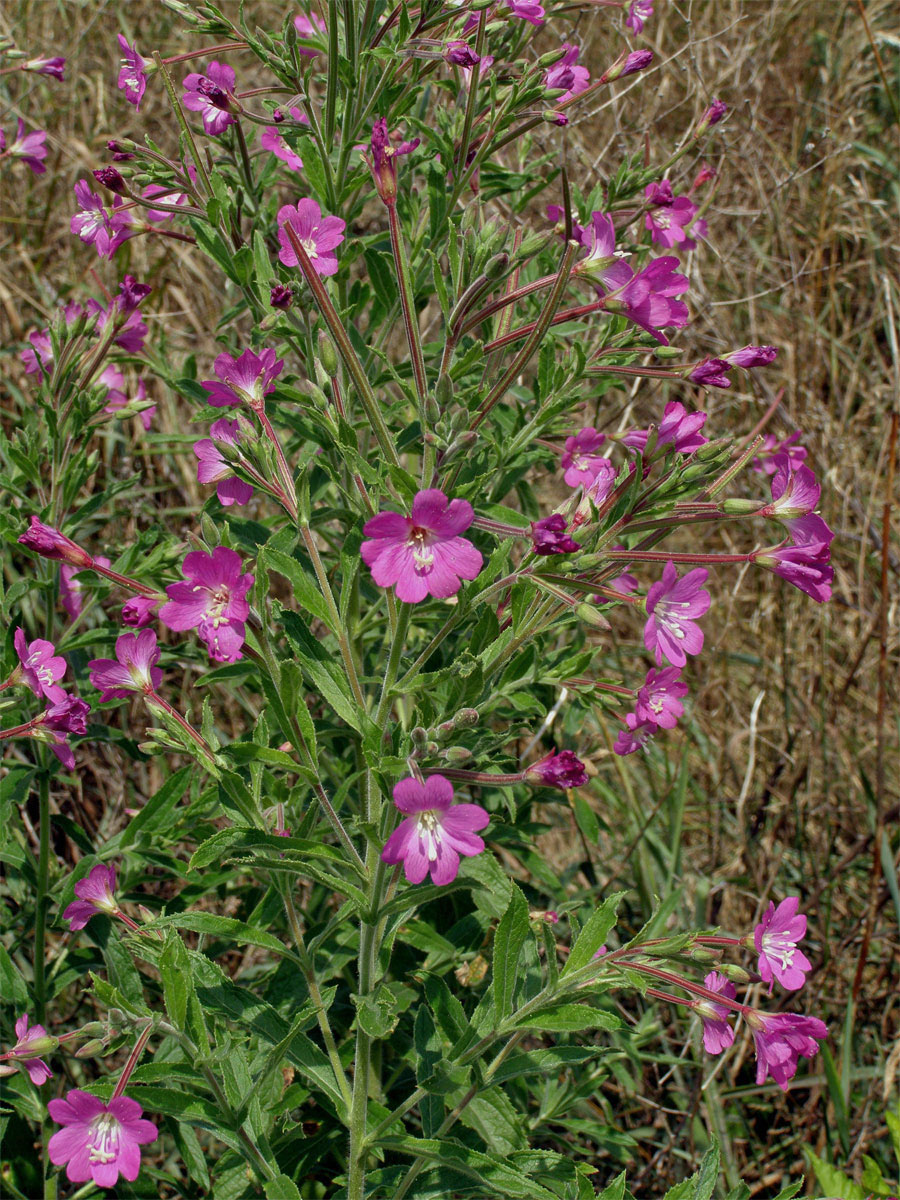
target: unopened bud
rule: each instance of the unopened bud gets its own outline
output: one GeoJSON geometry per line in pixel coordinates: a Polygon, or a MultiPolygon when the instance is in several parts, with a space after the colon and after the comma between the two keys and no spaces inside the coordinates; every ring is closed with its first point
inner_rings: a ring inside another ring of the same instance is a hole
{"type": "Polygon", "coordinates": [[[751,980],[751,974],[739,965],[731,963],[721,963],[717,968],[718,971],[734,982],[740,984],[748,984],[751,980]]]}
{"type": "Polygon", "coordinates": [[[441,414],[441,408],[435,396],[427,396],[425,402],[425,415],[428,421],[435,424],[440,418],[441,414]]]}
{"type": "Polygon", "coordinates": [[[702,964],[710,964],[717,961],[719,956],[714,953],[706,947],[696,946],[691,950],[693,960],[702,964]]]}
{"type": "Polygon", "coordinates": [[[477,439],[477,433],[473,430],[468,430],[461,433],[457,437],[442,456],[441,461],[442,466],[446,465],[456,458],[467,452],[477,439]]]}
{"type": "Polygon", "coordinates": [[[325,369],[329,376],[334,377],[337,375],[339,367],[338,356],[333,342],[324,332],[320,332],[318,338],[318,344],[319,356],[325,369]]]}
{"type": "Polygon", "coordinates": [[[454,386],[452,380],[449,375],[444,374],[439,377],[435,386],[434,396],[437,403],[442,411],[446,411],[453,402],[454,394],[454,386]]]}
{"type": "Polygon", "coordinates": [[[219,531],[216,525],[212,520],[208,513],[202,511],[200,515],[201,535],[203,540],[210,548],[214,548],[218,546],[220,541],[220,536],[219,531]]]}
{"type": "Polygon", "coordinates": [[[451,764],[461,764],[470,760],[473,756],[472,751],[464,747],[458,746],[448,747],[443,753],[444,760],[451,764]]]}
{"type": "Polygon", "coordinates": [[[665,360],[679,358],[682,354],[681,349],[671,345],[666,346],[658,346],[654,348],[655,357],[665,360]]]}
{"type": "Polygon", "coordinates": [[[142,921],[146,924],[153,922],[156,918],[156,915],[148,908],[142,904],[137,904],[138,913],[139,913],[142,921]]]}
{"type": "Polygon", "coordinates": [[[272,118],[274,122],[279,123],[283,122],[285,119],[285,115],[281,109],[277,108],[272,111],[272,118]]]}
{"type": "Polygon", "coordinates": [[[457,730],[475,727],[479,722],[479,714],[477,710],[473,708],[463,708],[454,715],[452,722],[455,729],[457,730]]]}
{"type": "Polygon", "coordinates": [[[427,732],[421,725],[413,728],[410,734],[411,739],[414,745],[419,746],[424,746],[427,741],[427,732]]]}
{"type": "Polygon", "coordinates": [[[439,740],[443,740],[453,735],[455,728],[452,720],[448,720],[438,725],[434,731],[435,735],[439,740]]]}
{"type": "Polygon", "coordinates": [[[94,1039],[90,1040],[80,1047],[75,1052],[75,1057],[80,1058],[89,1058],[103,1053],[106,1047],[106,1043],[101,1039],[94,1039]]]}
{"type": "Polygon", "coordinates": [[[298,383],[299,388],[312,402],[317,407],[323,409],[327,409],[329,405],[328,399],[322,389],[310,380],[305,380],[298,383]]]}
{"type": "Polygon", "coordinates": [[[508,253],[504,251],[493,255],[486,264],[483,272],[486,279],[491,281],[495,281],[503,276],[507,269],[509,264],[510,258],[508,253]]]}
{"type": "Polygon", "coordinates": [[[600,629],[607,630],[611,630],[611,625],[603,615],[596,609],[584,601],[576,606],[575,610],[575,614],[579,619],[600,629]]]}
{"type": "Polygon", "coordinates": [[[538,59],[537,64],[539,68],[546,69],[552,66],[563,58],[568,52],[568,47],[562,46],[554,50],[545,53],[538,59]]]}
{"type": "Polygon", "coordinates": [[[272,308],[284,311],[290,308],[293,302],[293,292],[290,284],[279,283],[271,285],[270,292],[270,305],[272,308]]]}
{"type": "Polygon", "coordinates": [[[106,166],[93,171],[94,178],[105,187],[114,193],[121,196],[127,196],[127,190],[123,175],[117,169],[110,166],[106,166]]]}
{"type": "Polygon", "coordinates": [[[5,1077],[16,1073],[16,1068],[5,1062],[0,1062],[0,1077],[5,1077]]]}

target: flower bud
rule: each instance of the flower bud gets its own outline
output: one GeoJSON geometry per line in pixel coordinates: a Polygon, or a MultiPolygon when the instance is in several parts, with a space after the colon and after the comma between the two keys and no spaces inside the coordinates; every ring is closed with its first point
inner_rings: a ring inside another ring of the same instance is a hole
{"type": "Polygon", "coordinates": [[[271,284],[270,293],[270,307],[283,311],[290,308],[293,302],[293,292],[290,284],[279,283],[271,284]]]}
{"type": "Polygon", "coordinates": [[[457,765],[469,761],[473,756],[472,751],[467,748],[459,746],[453,746],[446,749],[443,753],[443,757],[448,763],[457,765]]]}
{"type": "Polygon", "coordinates": [[[124,178],[120,172],[115,168],[110,166],[104,166],[93,171],[94,178],[105,187],[114,193],[121,196],[127,196],[127,189],[124,178]]]}
{"type": "Polygon", "coordinates": [[[600,629],[605,630],[610,630],[611,626],[605,617],[596,609],[587,603],[583,602],[576,606],[575,610],[575,614],[579,619],[600,629]]]}
{"type": "Polygon", "coordinates": [[[710,964],[716,962],[720,956],[705,947],[699,946],[694,946],[691,950],[691,955],[694,961],[703,964],[710,964]]]}
{"type": "Polygon", "coordinates": [[[201,534],[203,540],[209,548],[214,548],[218,546],[220,542],[220,535],[217,527],[207,512],[201,512],[200,516],[201,534]]]}
{"type": "Polygon", "coordinates": [[[568,46],[561,46],[544,54],[538,59],[537,66],[542,69],[546,69],[552,66],[563,58],[568,52],[568,46]]]}
{"type": "Polygon", "coordinates": [[[106,1048],[106,1042],[102,1039],[96,1038],[88,1041],[75,1051],[75,1057],[80,1058],[89,1058],[103,1053],[106,1048]]]}
{"type": "Polygon", "coordinates": [[[726,963],[721,963],[716,970],[723,974],[736,983],[743,984],[748,984],[751,980],[751,976],[748,971],[736,964],[726,963]]]}
{"type": "Polygon", "coordinates": [[[16,1068],[5,1062],[0,1062],[0,1077],[4,1077],[12,1075],[16,1073],[16,1068]]]}
{"type": "Polygon", "coordinates": [[[333,342],[324,331],[320,331],[318,338],[318,349],[320,358],[323,366],[327,373],[330,377],[334,377],[338,374],[339,365],[337,353],[333,342]]]}
{"type": "Polygon", "coordinates": [[[680,348],[670,345],[666,346],[658,346],[654,348],[654,353],[656,357],[665,360],[679,358],[682,354],[680,348]]]}
{"type": "Polygon", "coordinates": [[[506,272],[509,265],[510,257],[507,252],[503,251],[491,257],[486,264],[484,270],[484,274],[485,278],[492,282],[501,278],[506,272]]]}
{"type": "Polygon", "coordinates": [[[719,99],[714,99],[709,107],[703,115],[698,123],[695,133],[695,137],[699,136],[703,133],[710,127],[718,123],[724,116],[727,111],[727,105],[719,99]]]}
{"type": "Polygon", "coordinates": [[[454,459],[459,457],[468,451],[477,439],[477,432],[473,430],[466,430],[458,435],[441,457],[441,465],[444,466],[450,463],[454,459]]]}
{"type": "Polygon", "coordinates": [[[59,1047],[59,1039],[50,1035],[29,1039],[27,1045],[15,1052],[15,1058],[22,1060],[27,1060],[40,1057],[46,1054],[52,1053],[59,1047]]]}
{"type": "Polygon", "coordinates": [[[427,740],[427,732],[421,725],[413,728],[410,734],[411,739],[414,745],[421,747],[424,746],[427,740]]]}
{"type": "Polygon", "coordinates": [[[462,708],[454,716],[452,720],[453,726],[457,730],[472,728],[478,725],[479,721],[479,714],[477,710],[473,708],[462,708]]]}
{"type": "Polygon", "coordinates": [[[434,396],[437,403],[442,411],[446,411],[453,402],[454,394],[454,386],[452,380],[449,375],[444,374],[439,377],[435,386],[434,396]]]}

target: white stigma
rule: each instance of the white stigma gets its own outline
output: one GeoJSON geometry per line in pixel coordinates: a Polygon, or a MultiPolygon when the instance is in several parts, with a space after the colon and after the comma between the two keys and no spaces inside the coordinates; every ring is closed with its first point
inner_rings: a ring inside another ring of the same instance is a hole
{"type": "Polygon", "coordinates": [[[428,531],[415,528],[410,532],[410,539],[413,549],[413,555],[416,571],[425,571],[434,564],[434,554],[427,544],[428,531]]]}
{"type": "Polygon", "coordinates": [[[429,862],[436,861],[442,840],[441,816],[439,810],[427,810],[419,814],[417,818],[417,829],[420,840],[424,845],[425,851],[429,862]]]}
{"type": "Polygon", "coordinates": [[[117,1158],[119,1151],[119,1137],[120,1125],[118,1120],[110,1113],[105,1113],[92,1121],[90,1127],[89,1158],[90,1162],[108,1163],[113,1161],[117,1158]]]}

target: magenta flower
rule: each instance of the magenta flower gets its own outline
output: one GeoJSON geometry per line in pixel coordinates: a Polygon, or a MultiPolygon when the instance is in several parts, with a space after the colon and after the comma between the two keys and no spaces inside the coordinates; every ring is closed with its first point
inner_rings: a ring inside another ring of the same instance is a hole
{"type": "Polygon", "coordinates": [[[26,134],[24,122],[20,117],[17,122],[17,130],[15,138],[4,151],[5,156],[19,158],[28,165],[34,174],[39,175],[45,173],[46,169],[44,161],[47,155],[47,149],[45,144],[47,135],[45,130],[41,129],[33,130],[26,134]]]}
{"type": "MultiPolygon", "coordinates": [[[[791,545],[785,545],[752,553],[752,560],[807,594],[818,603],[823,603],[831,599],[834,572],[830,564],[830,548],[828,542],[820,540],[791,545]]],[[[791,523],[798,526],[803,521],[819,521],[827,532],[831,533],[824,521],[813,515],[791,523]]]]}
{"type": "Polygon", "coordinates": [[[212,659],[219,662],[233,662],[242,658],[241,649],[245,636],[245,621],[250,612],[246,595],[254,583],[254,575],[241,573],[242,560],[234,550],[219,546],[210,554],[195,550],[185,557],[182,568],[187,581],[169,585],[166,589],[169,600],[160,610],[159,618],[170,630],[181,631],[196,628],[212,659]]]}
{"type": "MultiPolygon", "coordinates": [[[[300,38],[316,41],[318,35],[325,34],[327,28],[324,19],[317,14],[313,13],[308,17],[303,14],[294,17],[294,26],[300,38]]],[[[317,47],[297,45],[298,53],[307,57],[315,57],[320,51],[317,47]]]]}
{"type": "Polygon", "coordinates": [[[276,283],[271,285],[270,290],[270,307],[284,311],[288,310],[293,305],[293,291],[289,284],[276,283]]]}
{"type": "Polygon", "coordinates": [[[777,358],[778,350],[771,346],[759,346],[749,345],[736,351],[731,352],[723,356],[728,363],[747,369],[762,365],[769,365],[777,358]]]}
{"type": "Polygon", "coordinates": [[[96,913],[101,912],[111,916],[118,915],[119,907],[114,895],[116,884],[116,867],[96,864],[88,874],[74,885],[74,892],[78,899],[69,904],[63,913],[63,919],[69,921],[73,931],[81,930],[96,913]]]}
{"type": "Polygon", "coordinates": [[[58,530],[43,523],[36,517],[31,515],[29,528],[17,539],[19,543],[36,552],[47,559],[64,561],[79,569],[83,569],[92,565],[93,561],[88,553],[58,530]]]}
{"type": "MultiPolygon", "coordinates": [[[[645,215],[645,228],[650,231],[652,242],[668,248],[675,247],[686,250],[695,250],[697,243],[687,232],[698,211],[698,207],[686,196],[674,197],[669,180],[663,180],[659,183],[651,183],[645,190],[645,197],[654,207],[645,215]]],[[[705,222],[697,221],[696,232],[704,237],[706,230],[705,222]]]]}
{"type": "Polygon", "coordinates": [[[535,0],[504,0],[511,16],[524,20],[537,27],[541,26],[545,19],[545,12],[541,4],[535,0]]]}
{"type": "Polygon", "coordinates": [[[137,596],[129,599],[123,606],[121,612],[122,623],[130,627],[139,628],[148,624],[152,618],[153,611],[159,602],[161,597],[153,597],[137,596]]]}
{"type": "Polygon", "coordinates": [[[214,361],[214,371],[219,379],[202,381],[202,385],[209,393],[208,402],[212,407],[235,406],[245,402],[256,411],[263,409],[264,397],[274,390],[274,381],[283,369],[284,361],[278,359],[274,350],[265,348],[258,355],[248,348],[236,359],[226,353],[220,354],[214,361]]]}
{"type": "Polygon", "coordinates": [[[35,1086],[40,1086],[53,1076],[47,1065],[39,1055],[50,1052],[58,1046],[58,1040],[49,1035],[44,1027],[39,1024],[30,1027],[28,1014],[23,1014],[15,1021],[15,1031],[18,1040],[6,1054],[0,1055],[0,1059],[13,1059],[21,1063],[35,1086]]]}
{"type": "Polygon", "coordinates": [[[773,457],[775,472],[771,480],[772,502],[759,510],[759,515],[777,518],[789,522],[812,513],[819,501],[821,489],[816,481],[814,473],[806,465],[793,466],[789,455],[782,453],[773,457]]]}
{"type": "Polygon", "coordinates": [[[727,361],[716,358],[707,358],[692,369],[688,376],[691,381],[702,386],[711,386],[723,388],[728,388],[732,385],[728,372],[730,368],[727,361]]]}
{"type": "Polygon", "coordinates": [[[549,90],[562,90],[564,94],[554,99],[554,104],[563,104],[582,92],[589,86],[590,74],[586,67],[577,64],[579,47],[564,42],[562,46],[566,53],[559,61],[549,68],[544,77],[544,87],[549,90]]]}
{"type": "MultiPolygon", "coordinates": [[[[703,1044],[706,1051],[713,1055],[718,1055],[734,1043],[734,1031],[729,1022],[728,1017],[733,1010],[715,1001],[703,998],[693,1002],[693,1009],[701,1019],[703,1030],[703,1044]]],[[[734,984],[725,976],[713,971],[704,978],[706,988],[730,1000],[735,999],[736,991],[734,984]]]]}
{"type": "MultiPolygon", "coordinates": [[[[70,619],[74,620],[82,611],[83,603],[82,596],[83,586],[79,576],[81,569],[66,563],[62,563],[60,568],[59,585],[60,601],[64,610],[70,619]]],[[[111,567],[110,561],[106,556],[99,555],[94,558],[93,562],[98,566],[111,567]]]]}
{"type": "Polygon", "coordinates": [[[145,432],[150,430],[157,407],[154,403],[149,405],[145,403],[147,395],[146,384],[143,379],[138,379],[133,399],[129,398],[121,389],[125,380],[114,366],[104,371],[99,378],[106,383],[107,372],[117,371],[121,385],[112,387],[107,394],[104,412],[110,414],[120,413],[124,416],[139,416],[145,432]]]}
{"type": "Polygon", "coordinates": [[[774,474],[777,469],[775,459],[781,454],[787,455],[791,466],[796,469],[803,464],[807,456],[807,452],[805,448],[797,443],[801,434],[796,431],[780,442],[774,434],[766,434],[758,456],[752,460],[752,466],[755,471],[769,475],[774,474]]]}
{"type": "Polygon", "coordinates": [[[482,555],[468,540],[459,536],[472,524],[474,517],[472,506],[463,499],[448,500],[445,494],[436,488],[417,492],[409,518],[393,511],[381,511],[364,525],[365,540],[359,550],[377,585],[385,588],[393,586],[398,599],[411,603],[419,602],[429,595],[439,599],[456,594],[463,580],[472,580],[479,574],[483,563],[482,555]]]}
{"type": "Polygon", "coordinates": [[[229,65],[211,61],[205,75],[190,72],[184,79],[184,94],[181,101],[186,109],[200,113],[206,135],[219,136],[230,125],[236,123],[236,118],[229,110],[235,85],[235,72],[229,65]]]}
{"type": "Polygon", "coordinates": [[[688,686],[681,680],[679,668],[674,667],[659,669],[651,668],[647,675],[645,683],[638,692],[635,708],[635,715],[641,721],[654,723],[665,729],[673,729],[685,711],[680,699],[688,694],[688,686]]]}
{"type": "Polygon", "coordinates": [[[63,81],[66,58],[61,56],[46,58],[37,58],[28,60],[20,67],[23,71],[41,74],[63,81]]]}
{"type": "MultiPolygon", "coordinates": [[[[667,404],[658,429],[657,448],[670,444],[678,453],[691,454],[709,440],[700,433],[708,415],[704,412],[689,413],[679,401],[672,401],[667,404]]],[[[643,451],[646,447],[651,430],[634,430],[621,437],[622,444],[643,451]]]]}
{"type": "Polygon", "coordinates": [[[687,324],[689,313],[686,304],[673,298],[688,290],[689,282],[686,276],[678,273],[679,261],[675,256],[664,256],[653,260],[637,274],[607,298],[605,306],[608,311],[619,313],[648,332],[662,344],[668,344],[668,340],[661,331],[668,327],[680,328],[687,324]]]}
{"type": "Polygon", "coordinates": [[[670,561],[665,565],[661,581],[651,586],[647,596],[646,607],[649,616],[644,629],[644,640],[646,648],[655,655],[657,666],[661,666],[664,656],[673,666],[682,667],[686,664],[686,656],[701,653],[704,635],[695,621],[708,611],[711,595],[702,588],[709,574],[705,568],[693,569],[679,579],[674,563],[670,561]]]}
{"type": "Polygon", "coordinates": [[[322,216],[320,207],[313,199],[303,198],[295,206],[285,205],[278,210],[278,236],[280,244],[279,259],[285,266],[298,266],[298,259],[285,231],[286,224],[293,230],[318,274],[322,276],[333,276],[339,268],[334,249],[343,242],[346,223],[343,219],[332,216],[322,216]]]}
{"type": "MultiPolygon", "coordinates": [[[[260,137],[260,143],[263,148],[269,151],[282,161],[293,171],[300,171],[303,167],[303,161],[283,136],[277,126],[266,126],[263,130],[260,137]]],[[[305,113],[298,107],[291,107],[289,111],[295,123],[309,125],[309,120],[305,113]]]]}
{"type": "Polygon", "coordinates": [[[150,1121],[142,1118],[142,1108],[136,1101],[124,1096],[116,1096],[106,1105],[98,1098],[79,1089],[73,1089],[62,1099],[52,1099],[48,1105],[49,1116],[63,1127],[50,1138],[48,1148],[49,1159],[57,1166],[65,1164],[67,1177],[72,1183],[82,1183],[91,1180],[99,1187],[111,1188],[115,1186],[120,1175],[129,1182],[137,1179],[141,1161],[140,1145],[154,1141],[158,1135],[157,1127],[150,1121]]]}
{"type": "Polygon", "coordinates": [[[727,105],[719,99],[714,99],[703,115],[697,127],[697,135],[703,132],[709,127],[718,123],[724,116],[727,111],[727,105]]]}
{"type": "Polygon", "coordinates": [[[564,750],[560,752],[552,751],[544,758],[528,767],[524,772],[524,780],[537,786],[555,787],[564,790],[584,786],[589,779],[584,765],[571,750],[564,750]]]}
{"type": "Polygon", "coordinates": [[[655,721],[640,720],[635,713],[627,713],[624,717],[626,729],[620,730],[613,747],[614,752],[621,756],[629,755],[644,747],[656,734],[659,727],[655,721]]]}
{"type": "Polygon", "coordinates": [[[574,271],[607,289],[613,290],[621,288],[633,279],[633,271],[626,261],[615,253],[615,230],[612,217],[596,210],[591,215],[591,224],[587,227],[580,227],[580,240],[589,253],[577,263],[574,271]]]}
{"type": "Polygon", "coordinates": [[[119,293],[104,307],[94,300],[88,300],[88,309],[97,314],[97,330],[103,332],[110,323],[113,325],[113,344],[132,354],[137,354],[142,350],[147,333],[147,327],[141,319],[140,304],[152,290],[150,285],[138,283],[131,275],[125,275],[119,287],[119,293]]]}
{"type": "Polygon", "coordinates": [[[402,778],[393,788],[394,805],[406,816],[389,837],[381,853],[382,862],[394,865],[403,862],[406,879],[413,884],[421,883],[429,872],[434,885],[441,886],[452,882],[458,874],[460,856],[475,856],[485,849],[484,841],[477,833],[489,824],[489,813],[479,805],[466,803],[453,804],[453,787],[444,776],[437,774],[428,777],[424,784],[413,777],[402,778]]]}
{"type": "Polygon", "coordinates": [[[592,508],[600,508],[613,491],[618,471],[609,458],[594,458],[595,465],[591,479],[585,488],[583,496],[572,519],[572,528],[576,529],[592,519],[592,508]]]}
{"type": "Polygon", "coordinates": [[[239,421],[222,418],[214,423],[210,429],[210,438],[200,440],[194,444],[193,449],[198,460],[197,477],[200,484],[217,483],[217,496],[222,506],[241,505],[247,503],[253,494],[253,486],[234,475],[231,465],[223,456],[220,446],[237,447],[241,439],[239,421]]]}
{"type": "Polygon", "coordinates": [[[74,765],[74,757],[68,747],[66,735],[71,734],[82,736],[87,733],[87,716],[91,708],[86,702],[75,696],[63,694],[62,698],[53,702],[38,719],[36,723],[38,727],[49,730],[53,736],[51,740],[51,747],[63,763],[68,766],[74,765]],[[60,751],[65,744],[65,751],[60,751]]]}
{"type": "Polygon", "coordinates": [[[115,645],[116,660],[104,659],[92,660],[88,663],[91,683],[101,692],[100,703],[113,699],[125,699],[133,692],[151,694],[157,690],[162,680],[163,672],[156,666],[160,653],[155,632],[145,628],[139,634],[123,633],[117,638],[115,645]]]}
{"type": "Polygon", "coordinates": [[[80,208],[70,219],[70,231],[87,244],[93,244],[100,257],[111,258],[120,245],[137,232],[130,211],[117,211],[123,203],[120,197],[113,197],[112,211],[108,210],[99,196],[91,190],[86,180],[78,180],[73,188],[80,208]]]}
{"type": "Polygon", "coordinates": [[[571,487],[591,484],[603,462],[607,461],[604,457],[596,453],[605,442],[605,435],[592,427],[585,427],[575,435],[567,438],[565,444],[565,452],[562,458],[561,465],[565,472],[564,481],[571,487]]]}
{"type": "Polygon", "coordinates": [[[745,1015],[753,1033],[757,1058],[757,1085],[763,1084],[768,1074],[783,1091],[788,1091],[788,1083],[795,1075],[800,1057],[813,1058],[819,1051],[818,1042],[828,1036],[827,1026],[817,1018],[790,1013],[766,1014],[755,1011],[745,1015]]]}
{"type": "Polygon", "coordinates": [[[645,23],[653,14],[653,0],[632,0],[624,23],[637,35],[641,33],[645,23]]]}
{"type": "Polygon", "coordinates": [[[791,896],[784,899],[777,907],[771,902],[761,920],[754,929],[753,939],[755,948],[759,955],[758,970],[764,982],[768,982],[771,996],[774,981],[789,990],[797,990],[803,986],[806,974],[812,965],[796,944],[806,935],[807,918],[798,912],[799,898],[791,896]]]}
{"type": "Polygon", "coordinates": [[[607,71],[607,78],[613,78],[624,77],[633,73],[637,73],[647,68],[653,60],[653,52],[649,50],[639,50],[628,54],[620,70],[613,76],[607,71]]]}
{"type": "Polygon", "coordinates": [[[443,57],[447,63],[465,68],[470,70],[481,61],[479,57],[467,42],[463,40],[455,40],[447,43],[444,50],[443,57]]]}
{"type": "Polygon", "coordinates": [[[409,141],[402,141],[396,146],[392,146],[385,118],[378,118],[373,126],[369,149],[365,157],[371,171],[377,192],[384,203],[389,204],[395,203],[397,194],[397,181],[396,158],[410,153],[421,143],[419,138],[409,141]]]}
{"type": "Polygon", "coordinates": [[[146,90],[147,82],[147,62],[137,51],[135,47],[130,46],[123,34],[118,34],[117,38],[123,55],[117,81],[117,88],[124,91],[126,100],[138,110],[146,90]]]}
{"type": "Polygon", "coordinates": [[[531,524],[531,533],[534,554],[544,556],[575,553],[582,546],[573,540],[567,533],[567,522],[562,513],[554,513],[531,524]]]}
{"type": "Polygon", "coordinates": [[[16,672],[36,696],[44,696],[52,702],[57,702],[65,697],[65,690],[57,685],[57,681],[65,676],[67,665],[65,659],[55,654],[55,646],[50,642],[39,638],[27,644],[24,630],[19,626],[14,633],[14,646],[20,661],[20,665],[16,672]]]}

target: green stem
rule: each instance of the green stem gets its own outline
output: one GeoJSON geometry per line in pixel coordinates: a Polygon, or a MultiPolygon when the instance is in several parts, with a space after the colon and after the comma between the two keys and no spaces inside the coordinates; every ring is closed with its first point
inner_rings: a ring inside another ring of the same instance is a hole
{"type": "Polygon", "coordinates": [[[213,195],[210,179],[186,119],[172,81],[171,76],[158,51],[155,51],[153,56],[164,82],[167,93],[181,130],[192,153],[194,166],[203,184],[207,196],[213,195]]]}
{"type": "MultiPolygon", "coordinates": [[[[420,333],[415,308],[414,295],[409,262],[396,207],[396,201],[387,202],[390,238],[398,284],[418,403],[419,419],[423,440],[427,431],[427,417],[425,408],[427,392],[427,381],[420,333]]],[[[424,441],[423,462],[423,481],[428,481],[431,477],[434,449],[431,443],[424,441]]]]}
{"type": "Polygon", "coordinates": [[[36,890],[36,902],[34,936],[34,984],[35,1024],[44,1024],[46,1012],[46,982],[45,945],[50,843],[49,775],[43,770],[38,776],[39,802],[39,851],[36,890]]]}
{"type": "Polygon", "coordinates": [[[352,692],[362,715],[366,712],[366,699],[361,687],[349,642],[324,566],[310,528],[305,522],[300,522],[298,527],[310,558],[319,584],[320,591],[324,599],[330,615],[335,635],[338,639],[342,658],[352,692]]]}

